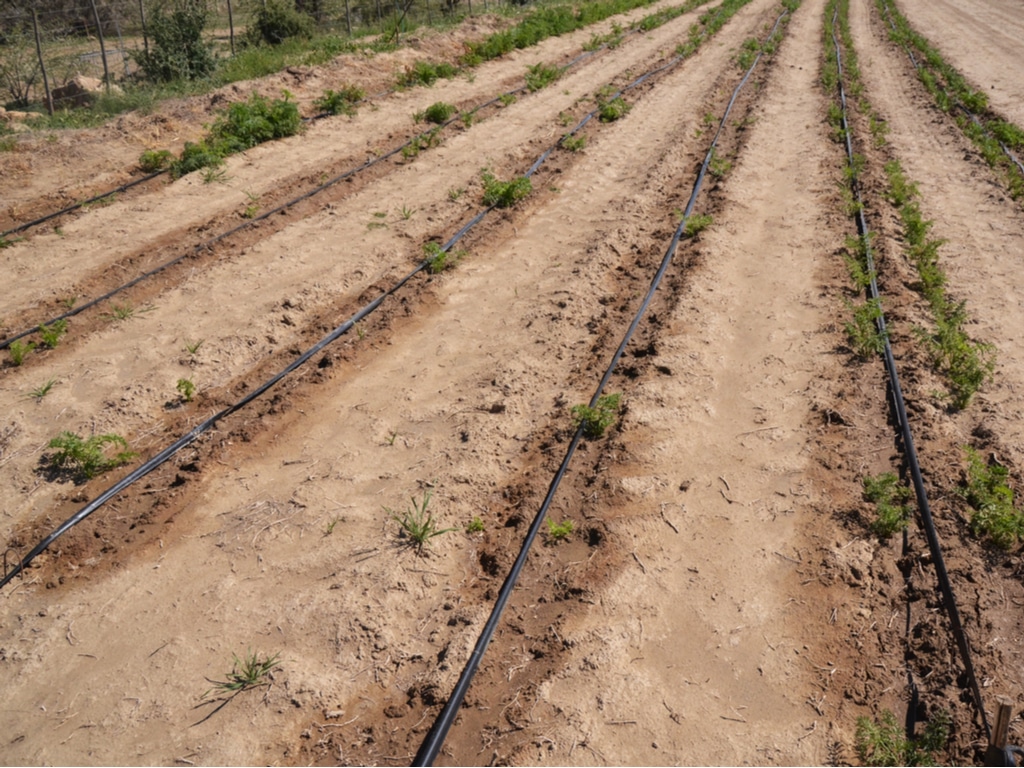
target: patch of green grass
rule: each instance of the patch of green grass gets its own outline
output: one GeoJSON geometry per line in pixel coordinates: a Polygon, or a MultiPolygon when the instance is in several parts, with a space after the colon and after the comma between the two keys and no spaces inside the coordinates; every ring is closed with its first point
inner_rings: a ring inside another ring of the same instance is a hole
{"type": "Polygon", "coordinates": [[[919,738],[908,739],[904,728],[890,710],[884,710],[877,724],[865,716],[858,718],[856,729],[856,748],[862,763],[868,766],[917,766],[934,764],[934,753],[944,749],[949,737],[951,719],[947,711],[939,710],[926,725],[923,733],[919,738]]]}
{"type": "Polygon", "coordinates": [[[137,455],[127,450],[128,444],[124,438],[116,434],[94,435],[85,439],[72,432],[65,431],[49,442],[48,447],[53,450],[48,460],[53,467],[87,479],[127,463],[137,455]],[[104,450],[109,445],[124,449],[109,457],[104,450]]]}
{"type": "Polygon", "coordinates": [[[564,71],[562,68],[541,63],[528,66],[526,77],[526,83],[529,91],[534,92],[542,89],[560,78],[564,71]]]}
{"type": "Polygon", "coordinates": [[[737,65],[741,71],[746,71],[751,66],[760,49],[759,41],[755,38],[749,38],[744,41],[736,58],[737,65]]]}
{"type": "Polygon", "coordinates": [[[578,428],[582,427],[582,436],[592,440],[602,438],[607,428],[614,424],[617,420],[621,397],[620,393],[601,395],[593,407],[583,404],[578,404],[571,409],[574,425],[578,428]]]}
{"type": "Polygon", "coordinates": [[[122,304],[111,303],[110,308],[111,311],[106,315],[108,319],[116,321],[124,321],[130,319],[135,316],[136,310],[132,304],[126,302],[122,304]]]}
{"type": "Polygon", "coordinates": [[[532,191],[532,184],[529,178],[524,176],[515,178],[509,181],[500,181],[489,171],[484,171],[482,177],[484,190],[483,205],[505,208],[511,207],[521,200],[526,198],[532,191]]]}
{"type": "Polygon", "coordinates": [[[66,334],[68,327],[68,323],[67,319],[54,320],[51,324],[40,326],[39,333],[44,346],[52,349],[58,345],[61,338],[66,334]]]}
{"type": "Polygon", "coordinates": [[[424,548],[433,538],[458,529],[454,528],[440,529],[432,513],[428,512],[428,508],[432,495],[428,489],[419,503],[414,497],[411,498],[412,508],[401,513],[397,513],[389,508],[383,507],[391,518],[400,525],[400,535],[407,539],[408,545],[421,555],[425,554],[424,548]]]}
{"type": "Polygon", "coordinates": [[[453,201],[457,201],[465,192],[465,188],[452,188],[448,190],[448,196],[449,200],[453,201]]]}
{"type": "Polygon", "coordinates": [[[202,699],[215,692],[221,695],[236,695],[248,689],[268,685],[271,672],[280,665],[280,653],[264,657],[257,653],[248,650],[242,659],[233,654],[233,665],[225,680],[219,681],[207,679],[213,686],[202,695],[202,699]]]}
{"type": "Polygon", "coordinates": [[[958,488],[958,492],[972,508],[971,527],[973,534],[979,537],[988,536],[1000,548],[1009,549],[1024,537],[1024,515],[1014,507],[1014,491],[1008,486],[1009,471],[996,463],[988,464],[976,450],[968,446],[964,448],[968,463],[966,484],[958,488]]]}
{"type": "Polygon", "coordinates": [[[30,341],[26,342],[20,340],[12,342],[9,346],[8,351],[10,356],[11,362],[14,366],[21,366],[27,355],[35,349],[36,344],[30,341]]]}
{"type": "Polygon", "coordinates": [[[28,393],[28,396],[39,402],[48,394],[57,382],[57,378],[50,378],[45,383],[28,393]]]}
{"type": "Polygon", "coordinates": [[[331,90],[326,90],[323,95],[314,101],[314,107],[321,112],[333,115],[342,115],[353,116],[357,113],[356,104],[365,97],[365,91],[359,87],[348,85],[337,91],[331,90]]]}
{"type": "Polygon", "coordinates": [[[876,505],[877,518],[871,524],[872,531],[882,539],[887,539],[907,526],[911,511],[906,502],[914,495],[911,489],[900,484],[898,476],[893,473],[885,473],[878,476],[863,478],[864,498],[876,505]]]}
{"type": "Polygon", "coordinates": [[[554,543],[568,539],[575,530],[574,523],[570,520],[565,520],[561,523],[556,524],[551,518],[547,519],[549,541],[554,543]]]}

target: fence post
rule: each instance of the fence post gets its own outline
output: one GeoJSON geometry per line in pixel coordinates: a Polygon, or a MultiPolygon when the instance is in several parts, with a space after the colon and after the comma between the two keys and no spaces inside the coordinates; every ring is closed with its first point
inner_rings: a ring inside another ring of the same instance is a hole
{"type": "Polygon", "coordinates": [[[139,0],[139,6],[144,44],[145,53],[148,57],[149,51],[147,29],[143,0],[139,0]]]}
{"type": "Polygon", "coordinates": [[[52,96],[50,90],[42,52],[38,24],[37,13],[34,9],[32,13],[35,42],[43,80],[48,113],[52,116],[54,111],[52,96]]]}
{"type": "Polygon", "coordinates": [[[94,19],[96,25],[99,42],[101,50],[101,56],[104,69],[104,78],[107,93],[109,94],[110,90],[110,76],[103,34],[95,2],[95,0],[90,0],[94,19]]]}
{"type": "Polygon", "coordinates": [[[227,0],[227,6],[229,22],[230,48],[232,57],[235,57],[235,40],[233,22],[233,13],[231,0],[227,0]]]}
{"type": "Polygon", "coordinates": [[[345,11],[347,31],[349,38],[353,37],[352,36],[352,26],[350,12],[349,0],[345,0],[345,11]]]}
{"type": "Polygon", "coordinates": [[[376,0],[376,5],[378,20],[378,29],[382,31],[383,26],[382,23],[382,16],[381,5],[380,0],[376,0]]]}

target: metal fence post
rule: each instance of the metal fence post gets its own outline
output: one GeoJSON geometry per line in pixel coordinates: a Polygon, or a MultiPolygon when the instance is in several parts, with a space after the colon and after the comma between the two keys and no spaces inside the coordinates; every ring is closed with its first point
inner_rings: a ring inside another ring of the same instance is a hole
{"type": "Polygon", "coordinates": [[[104,76],[106,91],[109,95],[111,85],[110,80],[110,76],[103,34],[96,5],[94,0],[90,0],[90,4],[92,8],[94,20],[97,28],[97,32],[101,51],[101,56],[104,69],[104,76]]]}
{"type": "Polygon", "coordinates": [[[42,52],[38,24],[37,12],[33,10],[32,15],[36,48],[41,70],[43,80],[48,113],[52,116],[54,112],[52,96],[50,90],[42,52]]]}

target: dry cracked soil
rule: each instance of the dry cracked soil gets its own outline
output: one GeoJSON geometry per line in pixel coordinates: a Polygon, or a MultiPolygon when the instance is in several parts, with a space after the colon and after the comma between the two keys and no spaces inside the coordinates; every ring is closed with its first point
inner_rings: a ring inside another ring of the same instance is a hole
{"type": "MultiPolygon", "coordinates": [[[[257,388],[386,291],[384,302],[299,367],[74,526],[0,591],[0,758],[6,764],[404,764],[412,760],[464,667],[574,435],[573,407],[590,400],[667,252],[673,257],[604,391],[621,395],[613,426],[578,444],[437,764],[855,764],[857,718],[951,719],[943,761],[977,762],[987,741],[918,519],[890,540],[874,536],[862,478],[906,470],[880,359],[856,357],[844,332],[855,293],[843,259],[856,230],[841,190],[846,155],[828,123],[826,0],[805,0],[780,22],[780,39],[738,92],[693,212],[707,226],[669,247],[718,124],[740,79],[745,41],[764,40],[784,9],[776,0],[749,0],[690,56],[675,56],[712,2],[578,58],[597,35],[678,5],[665,1],[501,57],[426,88],[392,89],[395,75],[418,59],[457,61],[465,46],[511,22],[483,15],[445,32],[422,31],[394,52],[350,55],[119,118],[95,130],[20,133],[16,149],[0,154],[0,230],[139,177],[137,158],[144,149],[181,150],[228,102],[289,89],[306,116],[324,90],[354,83],[372,94],[353,115],[311,120],[300,134],[230,157],[219,179],[162,177],[32,229],[1,251],[0,337],[30,329],[168,262],[176,263],[72,317],[62,341],[0,368],[0,534],[7,569],[59,525],[144,461],[257,388]],[[53,469],[49,441],[60,432],[124,435],[136,459],[89,480],[53,469]],[[488,213],[457,243],[451,269],[413,274],[428,243],[444,243],[484,209],[481,169],[511,180],[553,146],[523,201],[488,213]],[[423,129],[411,116],[439,100],[476,114],[447,126],[415,157],[390,153],[423,129]],[[618,120],[587,122],[579,152],[555,144],[608,93],[655,69],[658,73],[623,95],[631,110],[618,120]],[[279,661],[259,685],[233,695],[215,686],[248,654],[279,661]],[[396,519],[426,498],[442,532],[417,549],[396,519]],[[546,89],[523,90],[528,65],[571,65],[546,89]],[[185,403],[175,382],[192,380],[196,397],[185,403]],[[356,167],[358,172],[293,202],[356,167]]],[[[1000,696],[1024,704],[1021,544],[1002,551],[971,534],[964,445],[1007,469],[1011,487],[1024,473],[1024,218],[1020,205],[947,113],[936,108],[874,2],[850,0],[849,29],[869,107],[889,126],[885,142],[872,142],[867,114],[852,113],[890,336],[943,549],[989,721],[1000,696]],[[918,329],[929,323],[882,167],[896,158],[918,187],[954,300],[967,302],[970,337],[994,346],[995,372],[965,409],[953,410],[918,329]]],[[[898,0],[897,6],[1005,119],[1023,124],[1024,26],[1019,0],[898,0]]]]}

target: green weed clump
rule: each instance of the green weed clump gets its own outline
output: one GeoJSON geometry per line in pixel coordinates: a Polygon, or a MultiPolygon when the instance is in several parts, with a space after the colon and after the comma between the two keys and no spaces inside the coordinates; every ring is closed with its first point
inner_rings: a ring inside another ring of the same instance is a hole
{"type": "Polygon", "coordinates": [[[426,121],[438,125],[444,124],[458,111],[454,105],[439,101],[431,105],[421,112],[417,113],[414,117],[416,122],[426,121]]]}
{"type": "Polygon", "coordinates": [[[41,325],[39,332],[43,346],[51,349],[56,348],[63,335],[67,332],[68,324],[67,318],[53,321],[50,325],[41,325]]]}
{"type": "Polygon", "coordinates": [[[48,447],[54,451],[50,456],[50,463],[54,468],[66,471],[87,479],[127,463],[137,455],[128,450],[127,440],[116,434],[93,435],[85,440],[73,432],[65,431],[49,442],[48,447]],[[106,455],[105,448],[110,445],[124,449],[111,456],[106,455]]]}
{"type": "Polygon", "coordinates": [[[15,366],[21,366],[25,360],[26,356],[34,350],[37,345],[33,342],[24,342],[19,340],[13,342],[9,345],[8,350],[11,359],[11,363],[15,366]]]}
{"type": "Polygon", "coordinates": [[[141,170],[147,173],[151,173],[163,170],[169,166],[173,159],[172,153],[168,150],[147,150],[140,155],[139,166],[141,170]]]}
{"type": "Polygon", "coordinates": [[[876,477],[863,477],[864,498],[876,505],[877,518],[871,524],[872,531],[882,539],[887,539],[907,527],[911,509],[907,503],[914,493],[908,488],[900,484],[899,479],[895,473],[885,473],[876,477]]]}
{"type": "Polygon", "coordinates": [[[465,251],[460,251],[452,252],[443,250],[439,244],[432,242],[427,242],[423,247],[429,270],[432,274],[438,274],[456,265],[464,255],[465,251]]]}
{"type": "Polygon", "coordinates": [[[625,116],[632,108],[620,95],[610,100],[604,101],[599,101],[598,114],[600,122],[613,122],[625,116]]]}
{"type": "Polygon", "coordinates": [[[853,310],[853,318],[843,326],[853,350],[861,359],[867,360],[884,352],[887,335],[882,333],[879,328],[878,322],[882,316],[881,304],[879,299],[869,299],[855,307],[847,301],[848,309],[853,310]]]}
{"type": "Polygon", "coordinates": [[[561,523],[555,523],[551,518],[547,519],[549,541],[553,543],[568,539],[575,529],[574,524],[572,520],[565,520],[561,523]]]}
{"type": "Polygon", "coordinates": [[[526,198],[532,191],[532,184],[529,178],[524,176],[505,182],[499,180],[489,171],[484,171],[482,178],[484,190],[483,201],[484,205],[505,208],[511,207],[521,200],[526,198]]]}
{"type": "Polygon", "coordinates": [[[1024,515],[1014,507],[1014,492],[1007,484],[1009,473],[1005,467],[985,462],[978,451],[968,446],[964,449],[968,460],[967,483],[959,488],[958,492],[972,508],[971,528],[974,535],[981,537],[988,536],[1000,548],[1009,549],[1024,537],[1024,515]]]}
{"type": "Polygon", "coordinates": [[[426,86],[431,86],[439,79],[453,79],[458,73],[458,69],[447,62],[431,62],[423,60],[417,60],[398,77],[397,82],[398,87],[411,87],[419,85],[426,86]]]}
{"type": "Polygon", "coordinates": [[[291,38],[312,38],[315,27],[315,20],[307,14],[297,10],[293,4],[278,0],[266,0],[261,4],[254,4],[255,10],[253,21],[247,30],[246,41],[249,45],[257,45],[261,44],[278,45],[291,38]]]}
{"type": "Polygon", "coordinates": [[[866,717],[858,717],[855,737],[857,752],[863,764],[869,766],[922,766],[934,764],[935,753],[944,749],[949,737],[951,719],[947,711],[939,710],[926,725],[920,737],[908,739],[905,730],[890,710],[884,710],[881,715],[880,722],[876,723],[866,717]]]}
{"type": "Polygon", "coordinates": [[[282,138],[296,134],[301,126],[301,119],[296,105],[286,91],[283,98],[270,101],[258,94],[252,94],[247,102],[235,102],[213,124],[208,137],[197,143],[187,142],[180,158],[171,163],[171,173],[176,178],[204,167],[218,167],[227,156],[250,148],[270,140],[282,138]]]}
{"type": "Polygon", "coordinates": [[[561,143],[562,147],[574,153],[582,151],[586,146],[587,136],[574,136],[570,134],[567,134],[562,138],[561,143]]]}
{"type": "Polygon", "coordinates": [[[578,404],[571,409],[574,426],[578,428],[582,427],[582,435],[588,439],[598,439],[603,436],[607,428],[616,423],[621,397],[620,393],[599,396],[594,408],[584,404],[578,404]]]}
{"type": "Polygon", "coordinates": [[[532,92],[538,91],[549,85],[560,77],[564,71],[561,67],[552,66],[541,63],[537,63],[528,67],[526,78],[526,82],[528,89],[532,92]]]}
{"type": "Polygon", "coordinates": [[[242,659],[233,654],[233,665],[231,670],[223,681],[207,680],[214,685],[202,695],[201,699],[205,699],[210,693],[215,692],[222,694],[236,695],[248,689],[269,684],[268,679],[272,670],[280,665],[280,652],[271,656],[262,657],[257,653],[249,650],[242,659]]]}
{"type": "Polygon", "coordinates": [[[184,403],[191,402],[194,398],[196,388],[194,382],[190,379],[181,378],[177,381],[176,388],[184,403]]]}
{"type": "Polygon", "coordinates": [[[693,238],[713,223],[713,216],[706,214],[693,214],[687,220],[683,232],[683,238],[693,238]]]}
{"type": "Polygon", "coordinates": [[[421,502],[417,502],[415,497],[411,498],[412,508],[399,514],[388,508],[384,508],[391,518],[399,524],[401,530],[400,534],[408,540],[408,545],[421,555],[425,554],[424,548],[433,538],[458,529],[454,528],[440,529],[436,520],[428,510],[432,492],[426,490],[421,502]]]}
{"type": "Polygon", "coordinates": [[[355,116],[357,110],[355,105],[365,97],[365,90],[355,86],[346,86],[337,91],[327,89],[323,95],[314,101],[314,107],[325,114],[355,116]]]}

